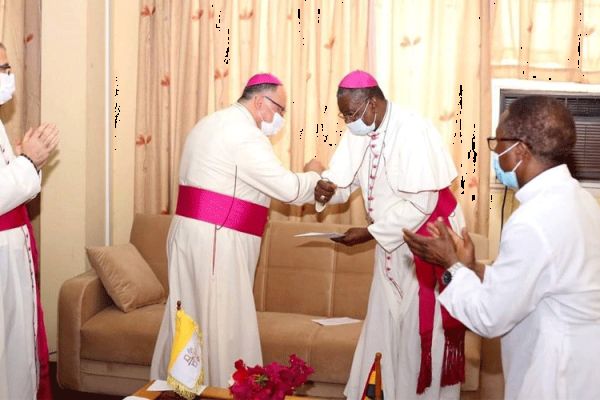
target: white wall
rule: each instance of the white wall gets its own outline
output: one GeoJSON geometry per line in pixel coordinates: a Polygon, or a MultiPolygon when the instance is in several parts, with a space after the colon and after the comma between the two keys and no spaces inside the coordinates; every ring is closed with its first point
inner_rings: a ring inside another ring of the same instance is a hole
{"type": "Polygon", "coordinates": [[[104,240],[104,120],[104,0],[77,1],[65,0],[47,0],[42,2],[41,120],[56,123],[60,130],[59,151],[52,164],[45,169],[41,201],[41,219],[40,248],[42,273],[41,290],[50,351],[56,351],[58,295],[62,282],[86,270],[85,246],[103,244],[104,240]]]}

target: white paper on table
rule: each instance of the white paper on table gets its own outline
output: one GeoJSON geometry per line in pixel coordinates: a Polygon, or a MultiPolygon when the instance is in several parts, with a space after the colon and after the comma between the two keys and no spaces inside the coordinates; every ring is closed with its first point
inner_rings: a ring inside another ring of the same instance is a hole
{"type": "Polygon", "coordinates": [[[148,400],[148,399],[143,397],[135,396],[131,395],[133,396],[128,396],[123,399],[124,400],[148,400]]]}
{"type": "Polygon", "coordinates": [[[337,318],[333,318],[313,319],[312,321],[324,326],[330,326],[357,323],[362,321],[360,320],[347,317],[335,317],[337,318]]]}
{"type": "Polygon", "coordinates": [[[148,391],[171,391],[174,389],[164,380],[156,380],[145,390],[148,391]]]}
{"type": "Polygon", "coordinates": [[[329,238],[327,239],[336,238],[340,238],[345,236],[345,234],[336,232],[305,232],[307,233],[303,233],[294,235],[294,237],[301,237],[322,238],[329,238]]]}
{"type": "MultiPolygon", "coordinates": [[[[171,391],[175,390],[166,382],[168,381],[160,380],[156,380],[145,390],[148,391],[171,391]]],[[[200,389],[198,394],[200,394],[208,387],[203,385],[201,385],[200,389]]]]}

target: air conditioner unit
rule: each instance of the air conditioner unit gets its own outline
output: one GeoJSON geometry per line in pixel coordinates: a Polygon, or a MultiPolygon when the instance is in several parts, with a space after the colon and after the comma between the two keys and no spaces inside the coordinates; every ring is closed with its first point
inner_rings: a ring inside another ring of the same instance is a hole
{"type": "MultiPolygon", "coordinates": [[[[564,103],[574,116],[577,134],[577,142],[571,156],[569,167],[574,177],[582,182],[584,186],[600,193],[600,85],[583,84],[559,82],[510,79],[493,79],[492,84],[492,124],[494,131],[497,126],[500,114],[514,101],[519,98],[530,95],[542,95],[554,97],[564,103]]],[[[495,182],[493,170],[491,169],[490,181],[492,186],[499,185],[495,182]]]]}

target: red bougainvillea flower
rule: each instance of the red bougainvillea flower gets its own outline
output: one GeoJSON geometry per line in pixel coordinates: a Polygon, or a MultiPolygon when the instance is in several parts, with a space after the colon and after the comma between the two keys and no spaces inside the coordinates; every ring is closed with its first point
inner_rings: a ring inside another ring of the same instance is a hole
{"type": "Polygon", "coordinates": [[[305,383],[309,375],[313,373],[314,369],[307,365],[304,361],[293,354],[289,358],[289,366],[284,366],[275,362],[263,367],[257,365],[253,367],[247,367],[242,360],[237,360],[234,365],[235,371],[232,376],[234,382],[230,388],[230,390],[235,400],[283,400],[286,395],[291,395],[295,389],[305,383]]]}

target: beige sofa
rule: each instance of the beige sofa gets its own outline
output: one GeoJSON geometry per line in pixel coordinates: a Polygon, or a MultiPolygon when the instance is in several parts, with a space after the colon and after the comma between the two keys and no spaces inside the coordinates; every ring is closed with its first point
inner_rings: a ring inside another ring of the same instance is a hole
{"type": "MultiPolygon", "coordinates": [[[[342,391],[348,377],[354,349],[363,323],[325,327],[312,322],[312,318],[342,316],[363,319],[366,311],[372,271],[374,242],[350,248],[327,241],[292,237],[297,233],[316,230],[344,232],[348,226],[316,223],[270,222],[264,237],[254,288],[264,364],[274,361],[287,362],[288,355],[294,353],[308,362],[315,370],[310,383],[303,389],[308,395],[324,397],[343,397],[342,391]]],[[[79,391],[123,395],[131,393],[147,382],[153,349],[165,304],[149,305],[124,314],[116,308],[93,269],[64,282],[59,297],[58,380],[62,387],[79,391]]],[[[168,288],[165,243],[171,217],[162,215],[136,215],[132,229],[130,242],[138,249],[164,287],[168,288]]],[[[466,342],[467,380],[463,386],[465,397],[479,389],[480,350],[480,338],[468,332],[466,342]]],[[[476,236],[476,245],[479,258],[487,258],[487,242],[476,236]]]]}

